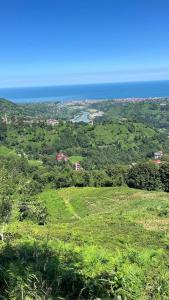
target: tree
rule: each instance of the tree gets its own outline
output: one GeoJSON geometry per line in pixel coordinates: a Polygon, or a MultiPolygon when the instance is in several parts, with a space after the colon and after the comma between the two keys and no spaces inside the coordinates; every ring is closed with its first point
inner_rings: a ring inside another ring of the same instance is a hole
{"type": "Polygon", "coordinates": [[[11,215],[12,207],[12,195],[14,190],[13,190],[11,178],[10,177],[5,169],[0,169],[0,220],[2,228],[1,231],[0,236],[3,241],[4,239],[4,234],[5,226],[8,222],[11,215]]]}
{"type": "Polygon", "coordinates": [[[157,190],[162,189],[162,185],[158,167],[155,164],[151,163],[146,163],[142,164],[138,164],[130,168],[127,175],[127,183],[129,187],[142,189],[151,190],[157,190]]]}
{"type": "Polygon", "coordinates": [[[93,185],[97,187],[104,186],[112,186],[112,184],[110,178],[106,173],[105,171],[93,171],[92,176],[92,183],[91,181],[92,185],[93,185]]]}
{"type": "Polygon", "coordinates": [[[74,171],[73,174],[73,182],[75,186],[82,187],[89,186],[90,180],[90,176],[89,172],[82,170],[78,170],[80,171],[74,171]]]}
{"type": "Polygon", "coordinates": [[[125,175],[127,170],[121,166],[109,166],[106,171],[107,175],[109,176],[112,183],[112,186],[120,186],[124,184],[125,180],[125,175]]]}
{"type": "Polygon", "coordinates": [[[165,162],[167,163],[162,163],[159,170],[160,174],[161,181],[163,185],[164,191],[169,192],[169,162],[165,162]]]}
{"type": "Polygon", "coordinates": [[[7,133],[7,128],[6,124],[1,120],[3,119],[0,119],[0,142],[2,142],[6,139],[7,133]]]}
{"type": "Polygon", "coordinates": [[[48,216],[47,210],[45,204],[40,202],[36,197],[31,197],[27,195],[21,197],[18,207],[19,209],[19,221],[23,221],[27,219],[32,221],[38,224],[39,225],[44,225],[47,221],[47,214],[48,216]]]}

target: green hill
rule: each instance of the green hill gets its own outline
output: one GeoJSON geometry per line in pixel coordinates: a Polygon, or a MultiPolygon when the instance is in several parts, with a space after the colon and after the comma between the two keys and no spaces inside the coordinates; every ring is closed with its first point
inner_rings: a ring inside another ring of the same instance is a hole
{"type": "MultiPolygon", "coordinates": [[[[46,190],[39,195],[40,203],[46,203],[48,214],[48,224],[40,226],[28,221],[19,222],[16,210],[7,226],[5,234],[10,242],[10,248],[1,248],[0,257],[3,257],[3,264],[14,279],[9,284],[7,290],[14,288],[14,282],[17,289],[13,292],[19,300],[20,291],[19,278],[23,280],[25,296],[34,294],[41,295],[39,299],[43,299],[43,292],[40,277],[50,281],[45,284],[50,286],[50,282],[55,282],[50,295],[45,299],[66,299],[75,300],[79,298],[85,300],[98,298],[107,300],[114,299],[149,300],[168,299],[169,294],[168,283],[169,274],[167,263],[168,259],[169,207],[168,195],[163,192],[150,192],[131,189],[125,187],[121,188],[87,188],[72,188],[57,190],[46,190]],[[38,282],[38,286],[34,285],[31,291],[31,284],[38,282]],[[13,264],[11,262],[13,256],[13,264]]],[[[5,276],[9,283],[9,274],[5,276]]]]}
{"type": "Polygon", "coordinates": [[[88,109],[95,109],[103,111],[104,115],[100,118],[96,119],[97,122],[108,120],[121,120],[126,119],[135,121],[140,122],[152,127],[159,128],[168,132],[169,126],[169,103],[167,98],[159,99],[161,98],[153,100],[147,99],[143,101],[117,101],[99,101],[96,103],[88,104],[88,109]]]}
{"type": "Polygon", "coordinates": [[[5,117],[5,116],[10,119],[12,117],[19,115],[21,113],[20,110],[19,105],[16,104],[11,101],[10,101],[6,99],[0,98],[0,117],[5,117]]]}
{"type": "Polygon", "coordinates": [[[6,108],[14,106],[15,106],[17,105],[12,102],[12,101],[2,98],[0,98],[0,105],[1,109],[2,107],[6,108]]]}
{"type": "MultiPolygon", "coordinates": [[[[169,147],[169,139],[168,134],[141,123],[122,120],[92,124],[73,124],[69,122],[60,122],[54,126],[48,125],[44,122],[27,122],[21,117],[12,122],[1,122],[0,169],[0,294],[2,299],[49,300],[112,300],[169,300],[169,271],[168,266],[169,252],[169,201],[168,194],[160,190],[169,191],[168,181],[169,167],[168,158],[166,154],[159,166],[149,162],[153,157],[154,152],[161,149],[167,154],[169,147]],[[69,157],[68,161],[56,161],[56,155],[60,150],[69,157]],[[74,161],[79,161],[83,168],[79,171],[75,171],[73,165],[74,161]],[[128,188],[126,185],[152,190],[157,192],[128,188]],[[131,165],[131,161],[140,163],[131,165]]],[[[17,113],[18,106],[13,111],[17,113]]],[[[23,108],[18,113],[22,112],[23,108]]]]}
{"type": "Polygon", "coordinates": [[[29,103],[23,103],[17,104],[5,99],[1,98],[0,99],[0,116],[5,114],[10,117],[21,117],[18,119],[26,118],[29,122],[31,118],[32,119],[39,119],[43,120],[50,119],[58,119],[71,120],[74,116],[76,112],[72,109],[66,106],[61,105],[57,102],[53,102],[29,103]]]}
{"type": "Polygon", "coordinates": [[[13,110],[17,109],[17,105],[10,101],[2,98],[0,98],[0,112],[7,113],[10,111],[8,110],[13,110]]]}
{"type": "Polygon", "coordinates": [[[61,151],[65,152],[68,156],[73,157],[70,161],[73,161],[82,157],[87,158],[82,160],[82,164],[84,168],[103,168],[107,165],[117,163],[130,163],[141,160],[146,160],[153,157],[153,152],[163,149],[167,155],[169,147],[169,139],[168,135],[141,123],[127,122],[114,122],[102,124],[90,125],[65,123],[50,127],[44,124],[43,125],[19,124],[17,126],[9,126],[7,137],[8,146],[16,148],[17,146],[18,151],[22,151],[28,155],[30,159],[41,159],[44,154],[54,158],[57,152],[61,151]]]}
{"type": "Polygon", "coordinates": [[[139,249],[150,248],[161,248],[166,249],[165,237],[169,229],[169,224],[168,220],[169,210],[168,194],[163,192],[152,192],[130,189],[126,187],[120,188],[88,188],[70,188],[58,190],[45,190],[39,197],[40,201],[45,202],[48,213],[48,223],[45,227],[41,227],[29,224],[29,227],[27,222],[17,222],[9,224],[8,231],[14,234],[15,229],[20,238],[35,238],[39,237],[42,241],[45,236],[49,236],[51,240],[59,238],[64,242],[71,235],[71,241],[82,245],[85,241],[90,243],[94,242],[95,245],[102,246],[104,249],[115,250],[117,246],[120,249],[125,249],[128,247],[134,247],[139,249]]]}

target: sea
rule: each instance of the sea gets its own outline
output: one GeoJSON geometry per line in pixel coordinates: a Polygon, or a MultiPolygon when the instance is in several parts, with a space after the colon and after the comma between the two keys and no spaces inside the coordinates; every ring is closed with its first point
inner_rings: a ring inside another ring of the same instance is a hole
{"type": "Polygon", "coordinates": [[[29,87],[5,88],[0,88],[0,98],[4,98],[12,101],[16,103],[25,103],[53,101],[66,102],[74,101],[79,100],[81,101],[86,100],[104,100],[130,98],[138,98],[161,97],[169,97],[169,80],[164,81],[155,81],[137,82],[115,83],[93,84],[74,85],[56,86],[29,87]]]}

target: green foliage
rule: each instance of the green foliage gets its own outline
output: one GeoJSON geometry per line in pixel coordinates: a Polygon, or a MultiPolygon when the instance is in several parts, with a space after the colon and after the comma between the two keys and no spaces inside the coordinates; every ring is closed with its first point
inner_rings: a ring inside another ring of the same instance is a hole
{"type": "Polygon", "coordinates": [[[89,246],[81,248],[76,247],[74,250],[71,245],[65,247],[63,243],[59,245],[55,244],[55,250],[51,244],[33,243],[23,243],[19,245],[8,245],[2,248],[0,254],[0,259],[3,257],[0,280],[0,286],[1,294],[10,299],[63,299],[74,300],[79,299],[83,300],[87,299],[92,300],[99,298],[104,299],[116,299],[147,300],[151,299],[158,300],[167,300],[169,293],[168,283],[169,275],[166,264],[162,263],[163,271],[160,263],[166,259],[165,255],[157,251],[146,251],[139,253],[132,249],[128,249],[126,253],[120,255],[116,254],[112,258],[110,253],[102,251],[98,248],[89,246]]]}
{"type": "Polygon", "coordinates": [[[8,222],[11,215],[12,205],[12,196],[14,192],[14,187],[12,183],[11,178],[6,170],[2,168],[1,170],[0,168],[0,220],[1,224],[6,223],[8,222]]]}
{"type": "Polygon", "coordinates": [[[166,163],[161,164],[160,168],[160,172],[161,180],[163,184],[164,190],[167,192],[169,192],[169,164],[168,162],[166,163]]]}
{"type": "Polygon", "coordinates": [[[11,157],[14,156],[12,157],[17,157],[17,155],[15,151],[6,147],[2,145],[0,147],[0,156],[5,157],[11,157]]]}
{"type": "Polygon", "coordinates": [[[0,243],[0,298],[5,299],[37,299],[94,300],[98,299],[133,300],[169,300],[168,273],[169,226],[168,217],[169,213],[168,194],[157,190],[169,191],[169,166],[166,154],[160,166],[147,162],[157,150],[163,148],[167,155],[169,146],[168,133],[157,129],[164,124],[167,132],[167,123],[168,105],[165,112],[162,106],[151,103],[122,103],[102,102],[94,104],[86,104],[89,110],[95,105],[106,114],[93,125],[87,124],[73,124],[69,122],[61,122],[55,126],[47,125],[46,118],[61,116],[60,119],[69,119],[83,108],[63,107],[59,104],[46,104],[16,105],[4,100],[0,100],[0,115],[4,118],[6,113],[9,121],[2,122],[0,132],[0,216],[4,239],[0,243]],[[62,151],[70,157],[67,162],[57,162],[55,158],[58,151],[62,151]],[[83,169],[75,171],[73,165],[76,161],[80,161],[83,169]],[[128,188],[125,183],[138,189],[128,188]],[[145,190],[154,190],[157,192],[149,192],[145,190]]]}
{"type": "Polygon", "coordinates": [[[44,225],[47,221],[47,210],[44,204],[40,202],[37,201],[37,199],[32,197],[30,198],[27,197],[20,201],[18,205],[19,211],[19,221],[30,220],[40,225],[44,225]]]}
{"type": "Polygon", "coordinates": [[[75,110],[65,106],[61,105],[57,102],[52,102],[34,103],[16,104],[8,100],[4,99],[0,99],[0,117],[4,117],[5,113],[8,119],[14,121],[16,124],[23,123],[23,121],[30,122],[31,124],[31,120],[35,120],[36,121],[40,119],[46,120],[49,119],[57,120],[58,118],[61,119],[65,120],[65,119],[69,120],[74,117],[74,116],[78,110],[79,109],[75,110]]]}
{"type": "Polygon", "coordinates": [[[62,151],[66,153],[70,158],[70,163],[74,163],[76,161],[81,161],[82,166],[86,169],[104,169],[111,164],[126,164],[143,160],[144,161],[148,158],[153,157],[153,153],[157,150],[163,148],[166,153],[168,153],[169,143],[168,135],[153,129],[143,124],[125,121],[127,122],[112,122],[104,124],[97,124],[93,126],[81,124],[61,123],[53,127],[48,126],[44,123],[22,124],[18,124],[15,126],[14,124],[8,125],[7,137],[5,143],[10,148],[14,148],[16,151],[24,156],[27,156],[30,161],[34,160],[42,161],[48,163],[53,159],[53,164],[57,152],[62,151]]]}
{"type": "MultiPolygon", "coordinates": [[[[61,298],[71,300],[82,299],[129,299],[134,300],[167,299],[169,295],[167,280],[169,276],[167,262],[167,249],[165,245],[163,230],[166,234],[166,227],[157,229],[153,214],[162,223],[166,216],[164,211],[167,207],[168,196],[164,193],[143,192],[126,188],[92,188],[74,188],[54,190],[46,190],[36,199],[36,189],[32,191],[28,185],[22,184],[14,201],[18,203],[14,208],[5,235],[4,244],[0,251],[0,292],[3,297],[11,299],[57,299],[61,298]],[[147,229],[147,220],[151,220],[151,230],[147,229]],[[38,240],[38,243],[31,242],[32,239],[38,240]],[[153,204],[155,210],[149,210],[153,204]],[[46,224],[46,216],[48,221],[46,224]]],[[[107,170],[113,175],[121,172],[121,167],[107,170]]],[[[3,171],[2,182],[1,186],[5,184],[8,173],[3,171]]]]}
{"type": "Polygon", "coordinates": [[[164,133],[164,131],[169,129],[169,106],[168,99],[159,99],[153,100],[147,99],[144,101],[113,101],[115,100],[109,101],[102,101],[89,105],[90,108],[92,108],[103,111],[104,113],[103,117],[98,118],[98,122],[102,121],[115,120],[120,120],[122,123],[128,120],[136,121],[141,123],[146,124],[151,127],[161,129],[164,133]]]}
{"type": "Polygon", "coordinates": [[[77,162],[79,162],[83,161],[83,157],[81,156],[76,155],[78,156],[76,156],[75,154],[73,157],[72,155],[69,159],[69,161],[73,164],[77,162]]]}
{"type": "Polygon", "coordinates": [[[5,141],[5,140],[7,136],[7,127],[5,123],[1,120],[1,117],[0,120],[0,143],[5,141]]]}
{"type": "Polygon", "coordinates": [[[127,183],[129,187],[144,189],[151,190],[158,190],[162,188],[162,184],[158,168],[155,164],[151,163],[147,163],[143,164],[139,164],[132,167],[131,168],[128,173],[127,176],[127,183]]]}

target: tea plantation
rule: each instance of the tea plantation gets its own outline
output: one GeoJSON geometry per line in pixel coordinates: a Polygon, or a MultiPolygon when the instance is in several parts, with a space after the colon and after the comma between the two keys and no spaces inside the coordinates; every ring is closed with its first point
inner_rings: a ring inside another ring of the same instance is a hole
{"type": "Polygon", "coordinates": [[[14,208],[12,216],[5,233],[9,244],[1,245],[1,251],[0,260],[3,256],[2,270],[5,274],[5,267],[9,271],[4,275],[8,283],[6,293],[10,299],[111,299],[138,299],[142,300],[153,299],[169,299],[169,289],[168,285],[169,273],[168,265],[169,233],[169,197],[167,193],[161,192],[152,192],[130,189],[126,187],[111,188],[75,188],[56,190],[46,190],[39,194],[39,201],[46,204],[48,215],[46,225],[41,226],[29,221],[18,222],[17,209],[14,208]]]}

